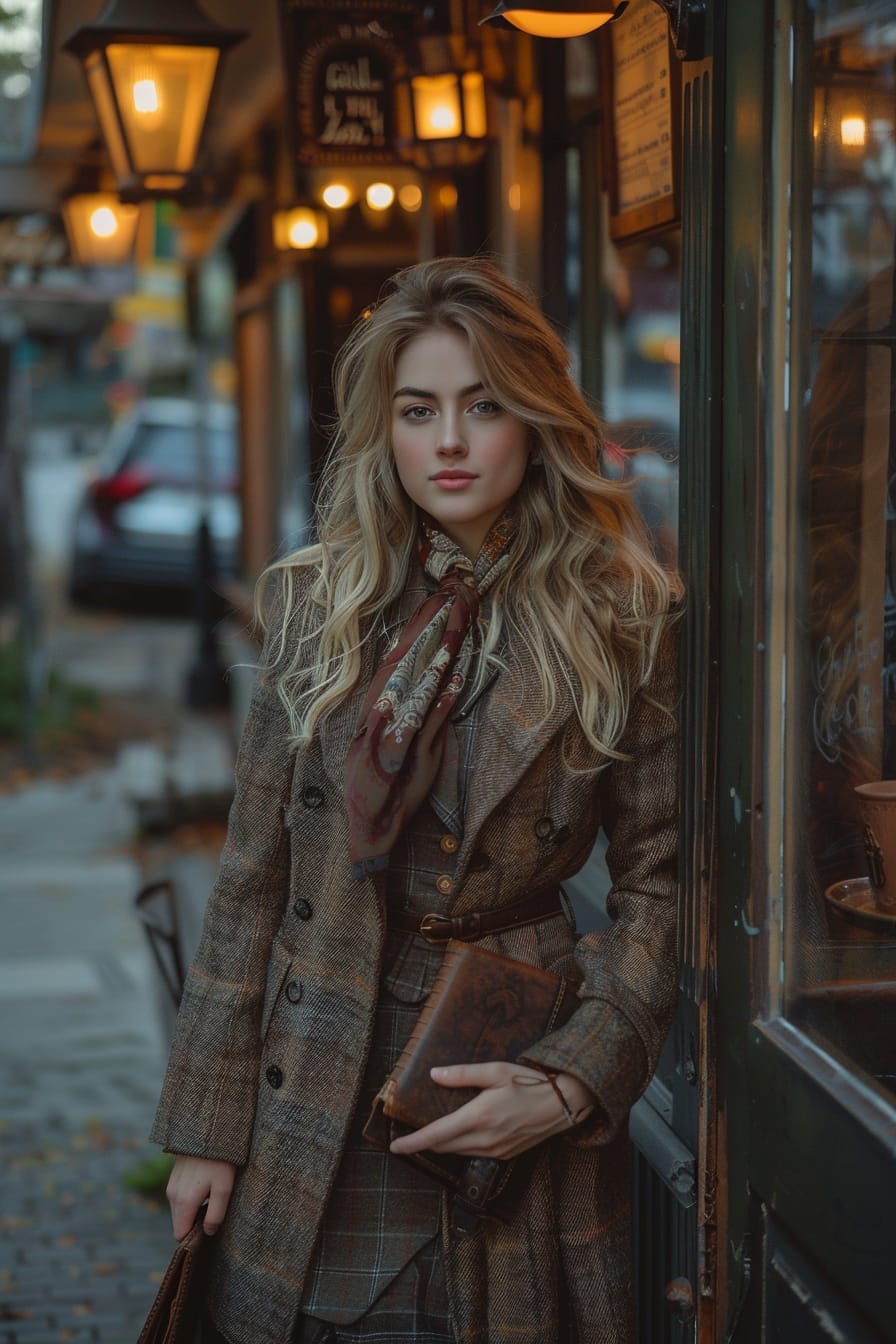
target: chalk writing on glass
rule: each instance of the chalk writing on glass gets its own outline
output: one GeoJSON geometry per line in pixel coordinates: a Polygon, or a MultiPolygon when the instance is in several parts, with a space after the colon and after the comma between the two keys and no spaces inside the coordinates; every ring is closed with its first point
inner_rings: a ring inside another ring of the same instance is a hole
{"type": "Polygon", "coordinates": [[[868,638],[866,631],[867,617],[861,610],[856,616],[848,639],[837,641],[830,635],[824,636],[817,647],[813,669],[813,687],[815,694],[813,709],[813,735],[816,748],[826,761],[833,763],[841,759],[843,739],[872,737],[881,730],[874,707],[880,702],[875,694],[875,682],[879,684],[882,651],[880,638],[868,638]]]}

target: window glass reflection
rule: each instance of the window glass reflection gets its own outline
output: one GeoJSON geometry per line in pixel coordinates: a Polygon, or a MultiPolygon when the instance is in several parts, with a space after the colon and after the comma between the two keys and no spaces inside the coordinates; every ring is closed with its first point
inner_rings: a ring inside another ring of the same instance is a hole
{"type": "MultiPolygon", "coordinates": [[[[896,24],[873,20],[872,6],[820,0],[815,8],[812,117],[811,315],[809,374],[805,557],[795,557],[805,574],[804,613],[809,636],[796,747],[803,757],[797,788],[805,788],[808,819],[800,862],[808,876],[811,900],[795,905],[789,930],[790,1012],[886,1085],[896,1086],[896,1034],[893,1030],[896,978],[896,910],[890,913],[866,853],[867,829],[856,786],[896,778],[896,396],[896,132],[896,24]]],[[[896,784],[889,823],[896,830],[896,784]]],[[[802,873],[796,872],[795,888],[806,889],[802,873]]]]}

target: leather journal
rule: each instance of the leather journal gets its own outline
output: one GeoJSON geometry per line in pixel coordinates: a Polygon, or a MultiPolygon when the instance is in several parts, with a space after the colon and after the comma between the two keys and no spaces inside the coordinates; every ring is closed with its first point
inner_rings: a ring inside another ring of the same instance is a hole
{"type": "MultiPolygon", "coordinates": [[[[368,1141],[386,1149],[394,1139],[456,1110],[478,1094],[478,1089],[445,1088],[432,1081],[429,1070],[435,1066],[515,1060],[532,1045],[568,1019],[577,1004],[576,983],[550,971],[534,967],[463,941],[450,940],[431,992],[403,1052],[376,1097],[364,1134],[368,1141]]],[[[470,1230],[482,1215],[509,1220],[538,1148],[507,1161],[428,1152],[403,1156],[449,1187],[454,1194],[456,1231],[470,1230]]]]}

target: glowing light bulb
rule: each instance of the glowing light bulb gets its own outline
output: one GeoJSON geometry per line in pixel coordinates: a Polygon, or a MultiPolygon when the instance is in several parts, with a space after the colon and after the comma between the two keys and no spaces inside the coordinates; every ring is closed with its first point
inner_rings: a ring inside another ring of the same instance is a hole
{"type": "Polygon", "coordinates": [[[307,249],[315,246],[318,239],[318,229],[316,224],[313,220],[302,218],[292,222],[289,227],[288,235],[291,246],[298,249],[307,249]]]}
{"type": "Polygon", "coordinates": [[[841,141],[844,146],[860,148],[866,144],[867,126],[865,118],[860,115],[844,116],[841,121],[841,141]]]}
{"type": "Polygon", "coordinates": [[[114,211],[108,206],[100,206],[93,210],[89,217],[89,226],[92,233],[98,238],[111,238],[118,232],[119,224],[114,211]]]}
{"type": "Polygon", "coordinates": [[[343,209],[350,203],[351,194],[348,187],[342,183],[334,182],[327,185],[322,192],[322,200],[330,209],[343,209]]]}
{"type": "Polygon", "coordinates": [[[457,204],[458,196],[457,190],[452,184],[444,184],[439,188],[438,195],[438,199],[440,204],[444,209],[449,210],[455,208],[457,204]]]}
{"type": "Polygon", "coordinates": [[[154,79],[146,77],[135,81],[133,88],[133,99],[135,110],[142,114],[154,114],[160,110],[160,103],[157,86],[154,79]]]}
{"type": "Polygon", "coordinates": [[[383,182],[376,182],[368,186],[366,193],[366,201],[369,207],[374,210],[385,210],[391,206],[395,198],[395,191],[391,184],[383,182]]]}
{"type": "Polygon", "coordinates": [[[440,104],[431,108],[429,112],[429,121],[431,129],[448,135],[457,134],[457,119],[453,109],[449,105],[440,104]]]}

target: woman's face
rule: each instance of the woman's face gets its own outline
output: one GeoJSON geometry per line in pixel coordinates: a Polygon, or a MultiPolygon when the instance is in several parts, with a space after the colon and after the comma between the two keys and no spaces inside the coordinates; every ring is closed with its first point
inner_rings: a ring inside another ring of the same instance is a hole
{"type": "Polygon", "coordinates": [[[474,366],[467,337],[456,329],[434,328],[412,339],[403,349],[397,361],[391,413],[391,445],[400,482],[411,499],[434,518],[471,560],[476,557],[489,528],[519,489],[528,464],[527,427],[497,403],[474,366]]]}

